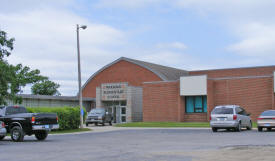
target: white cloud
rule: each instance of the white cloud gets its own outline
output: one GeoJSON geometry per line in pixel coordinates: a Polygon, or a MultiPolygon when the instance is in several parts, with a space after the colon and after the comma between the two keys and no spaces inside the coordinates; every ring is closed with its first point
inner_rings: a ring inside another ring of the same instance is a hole
{"type": "Polygon", "coordinates": [[[48,76],[53,80],[61,84],[60,90],[63,95],[75,95],[77,92],[77,64],[76,41],[76,23],[88,25],[87,30],[81,30],[80,33],[81,57],[82,63],[82,83],[94,72],[102,66],[106,61],[115,60],[118,56],[110,52],[113,47],[124,45],[127,38],[124,32],[107,25],[94,23],[91,21],[62,8],[47,8],[43,7],[37,9],[20,12],[0,12],[1,30],[7,31],[10,37],[15,37],[15,48],[12,53],[12,55],[8,58],[11,63],[15,64],[20,63],[29,66],[33,69],[39,69],[43,75],[48,76]],[[70,83],[63,83],[70,80],[70,83]],[[108,58],[104,59],[101,57],[108,57],[108,58]]]}
{"type": "Polygon", "coordinates": [[[243,55],[250,56],[272,56],[275,61],[274,54],[275,56],[275,24],[270,25],[266,25],[258,23],[254,23],[250,24],[247,24],[242,26],[235,32],[240,34],[238,35],[241,39],[242,40],[238,42],[230,46],[229,45],[229,50],[231,50],[243,55]]]}
{"type": "Polygon", "coordinates": [[[106,7],[119,8],[132,9],[146,7],[149,5],[153,5],[159,3],[164,0],[114,0],[116,1],[112,0],[102,0],[97,3],[97,7],[106,7]]]}
{"type": "Polygon", "coordinates": [[[172,42],[170,43],[160,43],[156,45],[157,48],[162,49],[168,49],[166,48],[171,49],[185,50],[187,47],[184,43],[180,42],[172,42]]]}
{"type": "Polygon", "coordinates": [[[228,49],[234,53],[237,54],[254,57],[256,56],[260,57],[268,55],[273,56],[275,52],[274,41],[275,43],[275,12],[274,8],[275,4],[275,1],[267,0],[197,0],[172,0],[174,1],[166,0],[135,0],[137,1],[121,0],[115,1],[109,0],[104,0],[99,2],[100,5],[105,7],[130,8],[136,8],[156,6],[162,4],[179,9],[193,11],[203,18],[207,19],[211,19],[213,18],[218,19],[218,22],[227,27],[229,33],[236,37],[236,42],[232,44],[228,45],[228,49]]]}

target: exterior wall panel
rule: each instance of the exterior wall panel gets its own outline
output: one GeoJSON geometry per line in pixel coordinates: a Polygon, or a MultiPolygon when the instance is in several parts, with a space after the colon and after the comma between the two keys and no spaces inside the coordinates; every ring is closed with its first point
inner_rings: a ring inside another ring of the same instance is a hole
{"type": "Polygon", "coordinates": [[[176,82],[169,82],[149,83],[145,83],[143,86],[143,119],[145,122],[147,121],[151,122],[156,121],[180,121],[180,119],[178,115],[179,111],[179,104],[180,100],[179,91],[179,83],[178,81],[176,82]]]}

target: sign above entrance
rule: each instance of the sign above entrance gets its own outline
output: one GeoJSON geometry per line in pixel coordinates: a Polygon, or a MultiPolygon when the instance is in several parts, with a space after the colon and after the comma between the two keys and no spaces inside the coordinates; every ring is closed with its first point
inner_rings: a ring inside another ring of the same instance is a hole
{"type": "Polygon", "coordinates": [[[127,94],[127,88],[128,84],[126,83],[106,83],[101,85],[101,100],[104,101],[111,101],[122,100],[126,100],[127,94]]]}
{"type": "Polygon", "coordinates": [[[183,96],[190,96],[203,95],[207,95],[207,76],[205,75],[201,75],[197,76],[186,76],[180,77],[180,95],[183,96]]]}

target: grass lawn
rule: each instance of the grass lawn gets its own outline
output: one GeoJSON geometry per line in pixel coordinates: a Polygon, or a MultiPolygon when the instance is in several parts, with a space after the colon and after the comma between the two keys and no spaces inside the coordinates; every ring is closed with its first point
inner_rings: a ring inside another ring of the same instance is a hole
{"type": "MultiPolygon", "coordinates": [[[[210,127],[210,126],[209,122],[134,122],[130,123],[126,123],[114,125],[117,127],[161,127],[165,128],[174,127],[198,127],[196,128],[207,127],[205,128],[210,127]]],[[[253,127],[256,128],[257,126],[257,124],[255,123],[253,123],[253,127]]]]}
{"type": "Polygon", "coordinates": [[[120,127],[168,127],[166,128],[173,127],[210,127],[209,122],[131,122],[133,123],[128,123],[118,124],[115,126],[120,127]]]}
{"type": "Polygon", "coordinates": [[[83,132],[87,131],[91,131],[91,129],[87,128],[81,128],[83,129],[80,128],[78,129],[67,130],[53,131],[49,132],[49,134],[57,134],[72,133],[83,132]]]}

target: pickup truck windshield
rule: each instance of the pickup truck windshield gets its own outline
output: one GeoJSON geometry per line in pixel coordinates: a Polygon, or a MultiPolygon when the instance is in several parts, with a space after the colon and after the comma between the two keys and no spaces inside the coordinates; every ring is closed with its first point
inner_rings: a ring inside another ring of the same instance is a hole
{"type": "Polygon", "coordinates": [[[104,109],[93,109],[93,111],[92,109],[90,113],[93,114],[100,114],[104,113],[104,109]]]}
{"type": "Polygon", "coordinates": [[[20,113],[27,113],[27,112],[26,108],[22,107],[21,107],[10,106],[6,108],[6,115],[8,115],[20,113]]]}

